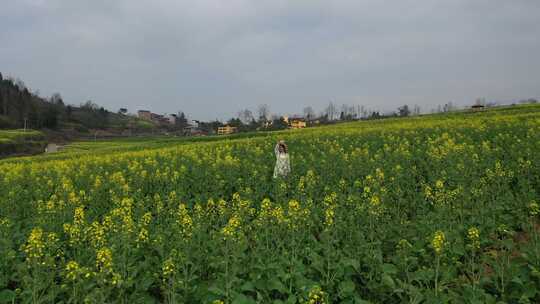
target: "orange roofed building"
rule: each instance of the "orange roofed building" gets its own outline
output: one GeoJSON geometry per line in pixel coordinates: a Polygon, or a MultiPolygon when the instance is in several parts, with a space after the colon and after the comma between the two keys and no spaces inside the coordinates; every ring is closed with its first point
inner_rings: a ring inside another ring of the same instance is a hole
{"type": "Polygon", "coordinates": [[[223,127],[219,127],[217,131],[218,135],[225,135],[234,133],[238,130],[237,129],[236,127],[228,126],[228,125],[223,127]]]}
{"type": "Polygon", "coordinates": [[[290,121],[290,127],[293,129],[297,129],[306,128],[307,125],[305,121],[300,119],[293,119],[291,120],[290,121]]]}

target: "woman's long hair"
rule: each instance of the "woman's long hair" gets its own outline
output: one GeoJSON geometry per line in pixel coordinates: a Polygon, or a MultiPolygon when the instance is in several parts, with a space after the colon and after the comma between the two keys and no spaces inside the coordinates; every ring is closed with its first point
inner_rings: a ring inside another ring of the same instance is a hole
{"type": "Polygon", "coordinates": [[[279,146],[280,147],[283,149],[283,153],[287,154],[288,152],[288,148],[286,144],[284,143],[280,143],[279,146]]]}

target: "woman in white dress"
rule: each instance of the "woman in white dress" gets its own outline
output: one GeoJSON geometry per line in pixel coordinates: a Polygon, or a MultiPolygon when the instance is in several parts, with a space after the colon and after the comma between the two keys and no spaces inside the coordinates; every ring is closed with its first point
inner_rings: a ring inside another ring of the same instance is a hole
{"type": "Polygon", "coordinates": [[[280,140],[276,145],[274,151],[275,149],[276,161],[273,177],[275,178],[280,177],[285,178],[291,171],[290,167],[290,163],[289,159],[288,148],[284,141],[280,140]]]}

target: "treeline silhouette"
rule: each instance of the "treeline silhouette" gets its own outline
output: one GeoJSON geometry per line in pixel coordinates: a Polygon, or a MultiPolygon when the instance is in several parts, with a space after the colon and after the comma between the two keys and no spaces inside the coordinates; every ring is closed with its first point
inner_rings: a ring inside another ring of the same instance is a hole
{"type": "Polygon", "coordinates": [[[22,80],[16,79],[9,77],[3,77],[0,72],[0,128],[11,128],[52,129],[52,130],[60,128],[67,129],[72,129],[78,132],[86,132],[90,129],[106,129],[110,128],[121,129],[129,128],[132,129],[137,127],[132,117],[111,112],[99,106],[91,101],[87,101],[79,106],[75,106],[66,104],[59,93],[54,94],[49,98],[40,97],[38,93],[34,93],[29,90],[22,80]]]}

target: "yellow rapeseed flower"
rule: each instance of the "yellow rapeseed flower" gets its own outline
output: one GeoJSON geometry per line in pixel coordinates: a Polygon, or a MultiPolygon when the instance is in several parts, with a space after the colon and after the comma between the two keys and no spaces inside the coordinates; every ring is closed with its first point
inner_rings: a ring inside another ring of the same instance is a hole
{"type": "Polygon", "coordinates": [[[235,213],[228,221],[227,225],[226,226],[222,228],[221,232],[223,235],[225,239],[232,239],[237,237],[239,232],[240,231],[238,231],[241,225],[241,221],[239,216],[235,213]]]}
{"type": "Polygon", "coordinates": [[[192,233],[193,223],[191,216],[190,216],[186,205],[182,203],[180,203],[178,208],[177,215],[177,219],[176,221],[180,228],[181,232],[184,237],[190,237],[192,233]]]}
{"type": "Polygon", "coordinates": [[[168,258],[168,259],[164,261],[162,265],[162,269],[163,277],[166,278],[167,278],[173,275],[175,272],[176,267],[174,262],[172,258],[168,258]]]}
{"type": "Polygon", "coordinates": [[[540,207],[538,203],[535,202],[537,201],[532,200],[528,207],[529,211],[529,214],[532,216],[538,216],[536,215],[540,214],[540,207]]]}
{"type": "Polygon", "coordinates": [[[112,272],[113,263],[111,250],[105,247],[100,249],[99,249],[96,254],[96,268],[101,272],[112,272]]]}
{"type": "Polygon", "coordinates": [[[475,250],[480,248],[480,236],[479,231],[476,227],[472,227],[470,228],[469,228],[467,233],[467,237],[470,243],[470,246],[475,250]]]}
{"type": "Polygon", "coordinates": [[[437,255],[439,255],[443,252],[445,245],[445,241],[446,241],[444,232],[440,231],[436,231],[433,238],[431,242],[431,245],[437,255]]]}
{"type": "Polygon", "coordinates": [[[311,304],[322,304],[326,303],[325,300],[325,294],[319,286],[314,286],[310,291],[308,296],[308,300],[304,303],[311,304]]]}
{"type": "Polygon", "coordinates": [[[43,238],[43,234],[44,234],[42,229],[36,226],[31,232],[29,236],[26,245],[22,248],[26,255],[26,259],[31,262],[35,262],[42,258],[44,254],[45,244],[43,238]]]}

